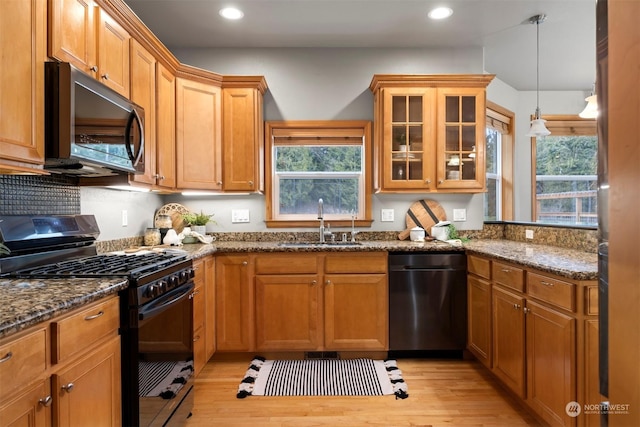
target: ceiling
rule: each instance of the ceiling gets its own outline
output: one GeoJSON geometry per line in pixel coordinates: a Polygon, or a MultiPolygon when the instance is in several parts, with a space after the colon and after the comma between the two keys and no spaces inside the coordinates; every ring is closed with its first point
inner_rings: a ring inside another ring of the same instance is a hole
{"type": "Polygon", "coordinates": [[[496,75],[503,81],[518,90],[536,90],[536,25],[527,22],[530,17],[544,13],[548,18],[539,26],[540,48],[540,90],[575,90],[590,91],[595,80],[596,53],[595,44],[595,0],[293,0],[124,0],[168,48],[271,48],[275,47],[334,48],[448,48],[483,47],[485,51],[485,70],[496,75]],[[455,11],[451,17],[442,21],[432,21],[426,16],[429,9],[437,5],[447,5],[455,11]],[[233,4],[244,11],[244,19],[237,21],[226,21],[218,15],[219,8],[233,4]]]}

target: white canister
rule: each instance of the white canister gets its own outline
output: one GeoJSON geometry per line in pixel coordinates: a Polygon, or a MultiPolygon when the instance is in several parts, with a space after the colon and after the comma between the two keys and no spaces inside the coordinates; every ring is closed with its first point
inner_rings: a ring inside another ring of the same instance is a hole
{"type": "Polygon", "coordinates": [[[416,226],[410,230],[410,240],[413,241],[420,242],[425,240],[425,231],[423,228],[416,226]]]}
{"type": "Polygon", "coordinates": [[[449,227],[448,229],[449,222],[440,222],[432,227],[431,228],[431,236],[435,239],[442,241],[445,241],[449,239],[449,227]]]}

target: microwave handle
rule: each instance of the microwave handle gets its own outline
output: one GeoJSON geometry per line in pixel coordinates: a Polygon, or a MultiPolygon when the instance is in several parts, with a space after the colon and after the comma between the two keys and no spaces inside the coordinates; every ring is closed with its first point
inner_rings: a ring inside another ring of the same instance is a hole
{"type": "Polygon", "coordinates": [[[141,123],[141,120],[136,110],[134,108],[130,114],[128,120],[125,133],[125,141],[128,141],[125,145],[126,150],[131,161],[133,166],[136,166],[139,162],[144,152],[144,134],[141,123]],[[129,142],[132,126],[134,122],[134,120],[137,125],[140,136],[140,144],[136,153],[133,153],[129,142]]]}

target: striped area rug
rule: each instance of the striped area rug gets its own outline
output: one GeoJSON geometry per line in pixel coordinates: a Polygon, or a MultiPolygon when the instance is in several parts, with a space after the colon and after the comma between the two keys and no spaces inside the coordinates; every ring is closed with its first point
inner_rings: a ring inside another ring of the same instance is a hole
{"type": "Polygon", "coordinates": [[[359,396],[392,395],[403,398],[407,397],[405,385],[395,361],[386,361],[366,359],[339,360],[327,359],[303,360],[265,360],[261,358],[255,358],[239,388],[238,399],[250,395],[275,396],[359,396]]]}

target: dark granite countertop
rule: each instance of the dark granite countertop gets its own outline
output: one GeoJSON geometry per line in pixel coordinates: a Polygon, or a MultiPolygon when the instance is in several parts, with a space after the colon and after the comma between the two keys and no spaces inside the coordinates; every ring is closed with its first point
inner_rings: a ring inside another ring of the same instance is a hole
{"type": "MultiPolygon", "coordinates": [[[[464,251],[468,253],[489,256],[502,260],[576,280],[597,280],[597,254],[551,246],[496,239],[475,239],[461,246],[455,246],[442,242],[435,241],[422,243],[396,240],[382,241],[362,241],[359,245],[349,246],[315,245],[300,247],[283,246],[278,242],[223,241],[210,244],[191,244],[180,246],[194,260],[214,253],[284,252],[347,252],[396,251],[413,252],[436,251],[464,251]]],[[[127,282],[121,279],[82,279],[40,280],[0,279],[0,299],[3,303],[0,309],[0,338],[4,337],[73,309],[117,292],[126,287],[127,282]]]]}
{"type": "Polygon", "coordinates": [[[122,279],[50,279],[42,280],[0,279],[0,300],[2,304],[0,308],[0,338],[13,334],[38,323],[45,321],[102,298],[116,293],[127,286],[127,281],[122,279]]]}

